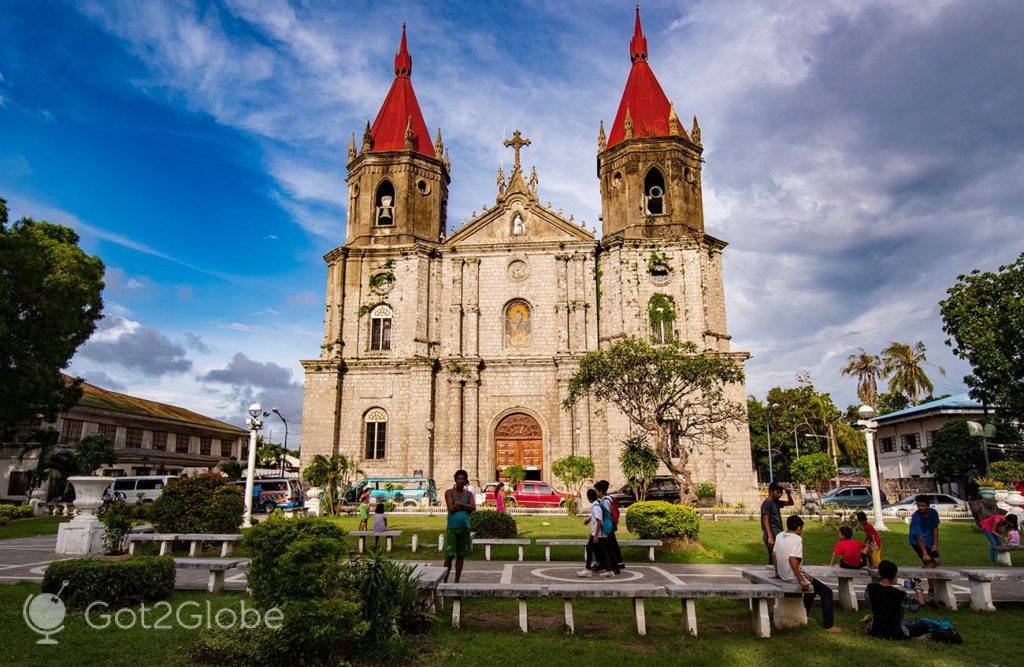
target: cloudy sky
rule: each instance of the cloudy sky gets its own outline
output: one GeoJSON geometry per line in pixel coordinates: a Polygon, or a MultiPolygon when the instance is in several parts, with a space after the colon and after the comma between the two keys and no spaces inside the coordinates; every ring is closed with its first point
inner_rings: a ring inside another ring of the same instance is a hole
{"type": "MultiPolygon", "coordinates": [[[[510,159],[500,140],[518,126],[534,141],[524,158],[538,167],[542,199],[593,224],[601,207],[593,163],[598,122],[611,122],[628,72],[631,2],[385,3],[243,0],[152,2],[5,2],[0,29],[0,191],[14,213],[70,224],[107,264],[106,317],[70,367],[92,382],[234,420],[251,399],[277,406],[298,425],[301,408],[301,359],[316,356],[321,334],[324,253],[344,241],[344,159],[348,137],[375,115],[392,78],[392,61],[403,21],[408,22],[414,84],[429,127],[441,127],[453,160],[449,225],[456,225],[493,199],[494,170],[510,159]]],[[[853,382],[837,374],[846,356],[861,345],[875,352],[890,340],[922,340],[949,377],[936,379],[939,392],[959,391],[965,368],[945,347],[936,304],[958,273],[1011,261],[1023,248],[1024,56],[1020,41],[1024,2],[835,2],[711,1],[642,3],[652,66],[681,116],[699,115],[705,148],[704,188],[708,231],[731,242],[725,262],[728,314],[736,348],[750,350],[749,390],[757,395],[806,371],[842,405],[854,399],[853,382]]]]}

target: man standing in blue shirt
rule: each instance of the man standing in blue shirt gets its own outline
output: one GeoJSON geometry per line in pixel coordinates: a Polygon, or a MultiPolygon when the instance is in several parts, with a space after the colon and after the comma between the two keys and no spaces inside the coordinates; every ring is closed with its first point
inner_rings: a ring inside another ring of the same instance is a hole
{"type": "MultiPolygon", "coordinates": [[[[930,507],[930,500],[928,496],[923,494],[916,497],[917,510],[912,516],[909,532],[909,542],[921,560],[924,568],[933,569],[939,567],[939,531],[940,519],[937,511],[930,507]]],[[[933,594],[934,588],[933,582],[929,579],[929,594],[933,594]]]]}

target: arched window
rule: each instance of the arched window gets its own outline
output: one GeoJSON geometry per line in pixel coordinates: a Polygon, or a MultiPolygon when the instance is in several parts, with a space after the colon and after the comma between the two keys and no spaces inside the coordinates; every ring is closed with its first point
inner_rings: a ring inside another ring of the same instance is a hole
{"type": "Polygon", "coordinates": [[[657,167],[651,167],[645,176],[643,189],[644,195],[645,210],[647,214],[656,215],[660,215],[664,213],[665,182],[661,172],[657,167]]]}
{"type": "Polygon", "coordinates": [[[529,346],[531,330],[531,308],[527,302],[520,300],[509,302],[505,309],[504,318],[505,342],[507,347],[524,348],[529,346]]]}
{"type": "Polygon", "coordinates": [[[370,347],[370,351],[391,351],[391,338],[393,311],[387,304],[380,304],[371,310],[370,347]]]}
{"type": "Polygon", "coordinates": [[[649,300],[649,319],[651,327],[651,343],[657,345],[667,344],[674,339],[674,329],[676,314],[675,303],[671,296],[659,293],[655,293],[649,300]]]}
{"type": "Polygon", "coordinates": [[[386,455],[387,425],[388,417],[386,411],[381,408],[373,408],[364,415],[365,433],[365,459],[373,460],[384,459],[386,455]]]}
{"type": "Polygon", "coordinates": [[[393,186],[389,180],[385,179],[378,185],[374,196],[374,200],[376,208],[376,214],[375,218],[377,226],[390,226],[394,225],[395,206],[395,191],[393,186]]]}

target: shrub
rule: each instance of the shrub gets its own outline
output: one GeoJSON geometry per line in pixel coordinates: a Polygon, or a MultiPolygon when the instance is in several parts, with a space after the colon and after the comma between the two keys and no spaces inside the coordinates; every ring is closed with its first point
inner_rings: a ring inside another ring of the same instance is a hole
{"type": "Polygon", "coordinates": [[[64,581],[69,582],[62,595],[65,605],[71,609],[81,609],[96,601],[102,601],[113,607],[118,607],[167,598],[174,589],[175,569],[173,558],[165,557],[138,557],[126,560],[105,560],[98,558],[86,558],[56,561],[47,566],[42,585],[42,592],[57,594],[64,581]]]}
{"type": "Polygon", "coordinates": [[[518,533],[516,521],[511,515],[493,510],[477,510],[471,514],[471,530],[479,537],[500,539],[515,538],[518,533]]]}
{"type": "Polygon", "coordinates": [[[698,499],[707,500],[714,500],[717,495],[717,490],[715,484],[709,481],[705,481],[697,484],[695,488],[695,492],[698,499]]]}
{"type": "Polygon", "coordinates": [[[361,643],[360,653],[376,662],[393,663],[405,662],[409,657],[402,636],[406,633],[423,631],[429,623],[427,604],[417,584],[417,578],[411,566],[397,563],[377,549],[364,558],[352,559],[345,568],[345,588],[357,596],[361,606],[360,617],[368,623],[368,632],[361,643]]]}
{"type": "Polygon", "coordinates": [[[694,509],[688,506],[674,504],[664,501],[644,501],[632,504],[626,512],[626,525],[629,532],[636,534],[643,538],[696,538],[699,532],[700,520],[694,509]]]}
{"type": "Polygon", "coordinates": [[[14,505],[12,504],[0,504],[0,518],[10,520],[33,517],[34,512],[32,506],[27,504],[14,505]]]}
{"type": "Polygon", "coordinates": [[[241,488],[231,484],[219,473],[204,473],[198,475],[169,481],[160,497],[152,504],[152,519],[158,532],[169,533],[234,533],[240,528],[244,511],[243,493],[241,488]]]}
{"type": "Polygon", "coordinates": [[[108,554],[120,554],[125,552],[126,537],[131,530],[134,513],[133,508],[123,501],[109,503],[100,519],[104,523],[103,544],[104,552],[108,554]]]}
{"type": "Polygon", "coordinates": [[[1005,460],[991,464],[989,470],[990,477],[995,480],[1010,484],[1018,480],[1024,480],[1024,462],[1005,460]]]}
{"type": "MultiPolygon", "coordinates": [[[[272,517],[248,530],[243,542],[251,557],[247,573],[247,582],[256,603],[264,607],[273,606],[294,595],[291,581],[293,576],[305,576],[300,573],[287,570],[284,563],[312,562],[314,551],[321,554],[331,551],[321,541],[301,547],[295,547],[286,560],[285,555],[299,540],[319,538],[336,543],[335,562],[341,563],[340,555],[344,549],[345,533],[341,527],[326,519],[313,517],[288,519],[277,516],[272,517]]],[[[304,583],[303,590],[311,590],[312,585],[304,583]]]]}

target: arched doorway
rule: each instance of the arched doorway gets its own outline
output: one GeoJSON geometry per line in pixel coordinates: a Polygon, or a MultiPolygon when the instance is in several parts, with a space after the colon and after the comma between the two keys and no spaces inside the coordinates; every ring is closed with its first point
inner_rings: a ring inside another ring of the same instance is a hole
{"type": "Polygon", "coordinates": [[[494,440],[495,438],[497,475],[501,479],[503,470],[506,466],[521,465],[526,471],[526,480],[542,480],[542,468],[543,434],[539,423],[532,416],[519,412],[504,416],[495,428],[494,440]]]}

